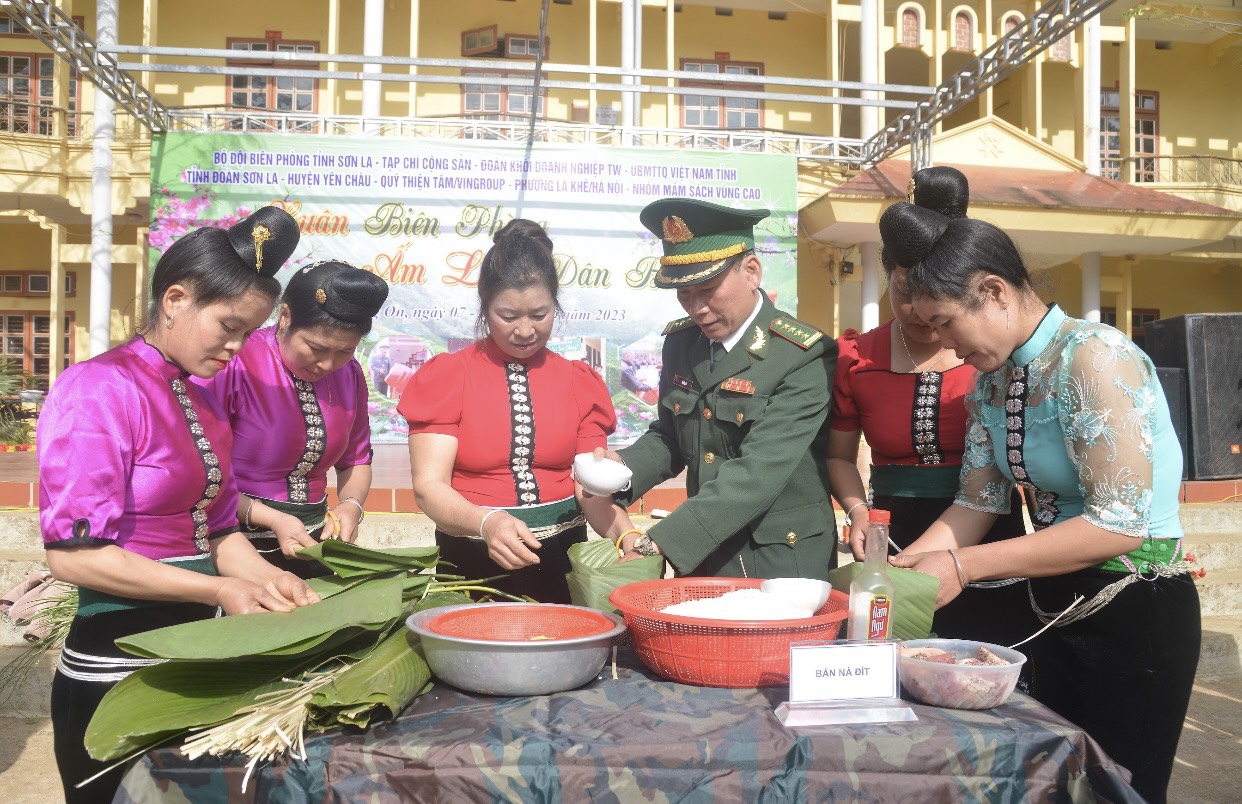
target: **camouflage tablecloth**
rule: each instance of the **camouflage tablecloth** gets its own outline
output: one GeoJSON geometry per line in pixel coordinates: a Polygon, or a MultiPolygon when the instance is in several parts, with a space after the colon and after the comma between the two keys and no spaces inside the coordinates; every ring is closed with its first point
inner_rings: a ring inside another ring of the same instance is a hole
{"type": "Polygon", "coordinates": [[[261,804],[304,802],[688,802],[953,802],[1141,801],[1128,785],[1128,776],[1088,736],[1029,697],[1015,694],[1004,707],[976,713],[913,705],[918,721],[888,724],[785,729],[772,713],[787,689],[741,690],[701,688],[662,681],[646,670],[632,653],[622,652],[617,681],[607,665],[597,680],[576,691],[530,698],[494,698],[460,692],[441,684],[414,702],[396,721],[363,731],[338,730],[306,739],[308,760],[276,763],[256,770],[243,794],[244,761],[205,758],[190,762],[173,746],[145,754],[127,773],[116,802],[255,802],[261,804]]]}

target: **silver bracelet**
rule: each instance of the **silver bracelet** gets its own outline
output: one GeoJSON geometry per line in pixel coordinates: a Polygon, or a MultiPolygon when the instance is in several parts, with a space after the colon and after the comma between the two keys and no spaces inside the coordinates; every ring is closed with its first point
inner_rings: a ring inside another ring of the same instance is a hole
{"type": "Polygon", "coordinates": [[[358,520],[359,525],[364,521],[366,513],[362,503],[358,498],[352,496],[348,496],[339,499],[338,506],[347,502],[353,503],[359,508],[360,514],[358,520]]]}
{"type": "Polygon", "coordinates": [[[861,506],[865,508],[867,504],[864,500],[863,502],[856,503],[852,506],[846,511],[846,518],[848,522],[852,525],[852,512],[857,508],[861,506]]]}
{"type": "Polygon", "coordinates": [[[947,550],[954,563],[960,585],[964,589],[970,584],[965,573],[962,565],[956,554],[955,549],[951,548],[947,550]]]}
{"type": "Polygon", "coordinates": [[[479,529],[479,536],[481,539],[485,539],[484,530],[484,526],[489,517],[498,512],[502,509],[490,509],[483,516],[480,522],[479,529]]]}
{"type": "Polygon", "coordinates": [[[246,497],[249,502],[244,515],[244,525],[247,530],[252,530],[251,519],[251,515],[255,502],[254,498],[246,497]]]}

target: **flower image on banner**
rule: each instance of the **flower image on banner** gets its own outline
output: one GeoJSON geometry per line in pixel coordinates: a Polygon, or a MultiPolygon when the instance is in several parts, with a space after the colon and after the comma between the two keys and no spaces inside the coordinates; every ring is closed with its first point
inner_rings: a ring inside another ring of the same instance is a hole
{"type": "Polygon", "coordinates": [[[383,277],[392,286],[389,299],[356,353],[371,387],[370,414],[374,443],[403,443],[408,431],[395,406],[410,378],[434,355],[463,348],[476,338],[478,269],[495,233],[514,217],[530,218],[544,226],[553,241],[563,312],[548,347],[564,356],[589,363],[609,385],[619,419],[613,445],[630,444],[656,416],[663,327],[684,314],[673,291],[653,286],[662,244],[638,222],[639,211],[649,202],[668,196],[693,197],[736,208],[764,208],[773,213],[755,229],[756,252],[764,267],[763,288],[785,311],[796,312],[796,160],[786,155],[615,148],[580,145],[522,145],[371,138],[172,133],[157,135],[153,145],[150,241],[154,259],[177,238],[200,226],[228,226],[263,205],[279,205],[299,220],[303,240],[279,277],[283,283],[297,266],[324,259],[340,259],[383,277]]]}

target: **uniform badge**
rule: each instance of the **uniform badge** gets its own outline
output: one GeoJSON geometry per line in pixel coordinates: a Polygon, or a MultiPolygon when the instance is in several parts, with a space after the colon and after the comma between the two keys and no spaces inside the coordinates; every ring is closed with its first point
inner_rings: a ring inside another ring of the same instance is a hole
{"type": "Polygon", "coordinates": [[[749,348],[750,351],[761,351],[767,344],[768,337],[761,327],[760,328],[757,324],[754,329],[754,335],[752,343],[749,348]]]}
{"type": "Polygon", "coordinates": [[[723,381],[719,387],[723,391],[727,391],[750,395],[755,394],[755,386],[751,381],[734,377],[723,381]]]}
{"type": "Polygon", "coordinates": [[[675,374],[673,378],[673,384],[680,389],[693,392],[695,388],[693,381],[691,380],[675,374]]]}
{"type": "Polygon", "coordinates": [[[772,332],[805,350],[809,348],[823,338],[823,333],[814,327],[794,319],[783,317],[777,317],[771,323],[770,328],[772,332]]]}

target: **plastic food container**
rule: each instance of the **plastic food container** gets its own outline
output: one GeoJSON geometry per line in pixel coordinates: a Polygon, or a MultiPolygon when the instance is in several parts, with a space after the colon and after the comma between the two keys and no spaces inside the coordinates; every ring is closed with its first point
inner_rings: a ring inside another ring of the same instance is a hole
{"type": "Polygon", "coordinates": [[[555,604],[500,602],[439,607],[416,613],[407,618],[407,626],[420,637],[423,653],[434,676],[459,689],[493,695],[514,696],[542,695],[577,688],[595,678],[610,655],[614,639],[626,630],[619,616],[583,607],[555,604]]]}
{"type": "Polygon", "coordinates": [[[898,653],[898,663],[901,685],[909,696],[918,702],[939,707],[974,710],[992,708],[1005,702],[1014,690],[1026,657],[1018,651],[989,643],[954,639],[923,639],[902,641],[898,653]],[[965,665],[925,660],[906,655],[911,649],[932,648],[946,651],[959,660],[977,658],[981,646],[1009,663],[1002,665],[965,665]]]}

